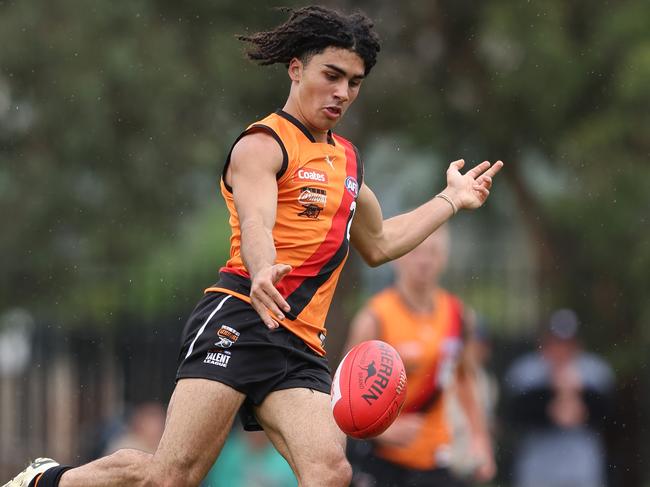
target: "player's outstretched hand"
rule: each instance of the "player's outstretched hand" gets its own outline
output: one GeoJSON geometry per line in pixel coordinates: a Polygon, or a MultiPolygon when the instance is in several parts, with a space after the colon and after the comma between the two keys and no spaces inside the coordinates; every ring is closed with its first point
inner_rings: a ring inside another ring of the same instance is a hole
{"type": "Polygon", "coordinates": [[[252,305],[268,328],[271,329],[278,328],[279,324],[278,321],[284,320],[284,313],[289,311],[290,307],[275,286],[283,277],[291,271],[292,267],[286,264],[275,264],[259,271],[251,280],[251,287],[250,296],[252,305]]]}
{"type": "Polygon", "coordinates": [[[462,159],[451,163],[447,171],[447,187],[443,192],[453,200],[458,209],[474,209],[483,205],[489,195],[492,184],[493,177],[498,173],[503,166],[503,161],[498,161],[493,164],[487,161],[482,162],[464,174],[459,173],[465,163],[462,159]]]}

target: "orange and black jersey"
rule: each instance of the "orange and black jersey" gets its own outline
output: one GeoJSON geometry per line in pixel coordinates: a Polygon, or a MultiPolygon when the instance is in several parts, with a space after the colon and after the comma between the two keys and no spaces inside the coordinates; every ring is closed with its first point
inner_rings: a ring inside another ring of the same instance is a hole
{"type": "MultiPolygon", "coordinates": [[[[302,339],[317,353],[324,355],[325,320],[342,267],[347,258],[349,247],[349,232],[363,175],[363,167],[356,148],[347,140],[330,132],[327,143],[318,143],[304,125],[287,113],[280,110],[247,127],[235,143],[248,134],[258,131],[266,132],[278,142],[283,154],[283,163],[276,177],[278,190],[276,216],[273,232],[277,263],[291,264],[292,270],[276,286],[291,308],[281,324],[302,339]]],[[[242,260],[240,223],[234,203],[232,190],[221,177],[221,191],[230,213],[231,239],[230,258],[220,272],[220,281],[207,291],[221,291],[249,301],[250,277],[242,260]]],[[[223,172],[224,176],[231,158],[229,153],[223,172]]]]}
{"type": "Polygon", "coordinates": [[[409,444],[401,447],[381,445],[376,448],[375,453],[383,458],[406,468],[423,470],[444,466],[450,449],[451,433],[445,410],[445,397],[454,374],[462,343],[463,314],[462,304],[458,298],[442,289],[436,289],[432,295],[432,312],[418,313],[408,306],[396,288],[388,288],[373,297],[369,303],[369,308],[377,321],[379,334],[378,338],[392,345],[402,357],[406,370],[408,383],[407,394],[402,413],[417,412],[423,414],[423,425],[418,433],[409,444]]]}

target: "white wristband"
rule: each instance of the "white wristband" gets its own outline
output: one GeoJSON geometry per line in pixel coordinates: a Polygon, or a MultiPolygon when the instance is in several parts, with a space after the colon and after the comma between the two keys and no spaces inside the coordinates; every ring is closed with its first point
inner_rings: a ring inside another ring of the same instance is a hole
{"type": "Polygon", "coordinates": [[[452,208],[453,214],[453,215],[457,215],[458,209],[456,205],[450,197],[443,193],[440,193],[435,196],[437,198],[441,198],[448,202],[452,208]]]}

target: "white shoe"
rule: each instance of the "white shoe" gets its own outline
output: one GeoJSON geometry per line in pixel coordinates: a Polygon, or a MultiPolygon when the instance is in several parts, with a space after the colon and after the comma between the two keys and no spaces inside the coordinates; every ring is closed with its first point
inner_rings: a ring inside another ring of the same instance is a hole
{"type": "Polygon", "coordinates": [[[2,487],[28,487],[31,481],[38,475],[51,468],[60,465],[57,462],[49,458],[36,458],[28,467],[7,483],[2,487]]]}

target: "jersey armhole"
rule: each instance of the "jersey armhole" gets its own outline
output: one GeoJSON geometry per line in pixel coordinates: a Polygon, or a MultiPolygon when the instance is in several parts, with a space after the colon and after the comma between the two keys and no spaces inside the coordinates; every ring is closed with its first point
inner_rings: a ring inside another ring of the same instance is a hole
{"type": "Polygon", "coordinates": [[[225,176],[229,166],[232,152],[235,146],[240,140],[246,136],[259,131],[265,132],[273,137],[281,148],[283,159],[281,168],[276,174],[276,180],[279,180],[286,172],[288,165],[288,154],[285,146],[278,134],[271,127],[261,124],[254,124],[239,135],[232,145],[226,159],[221,176],[224,186],[229,193],[232,193],[232,187],[226,183],[225,176]]]}
{"type": "Polygon", "coordinates": [[[356,159],[356,177],[359,189],[363,183],[364,179],[364,169],[362,160],[358,149],[355,145],[345,138],[337,134],[333,134],[333,140],[335,140],[340,147],[341,145],[344,149],[346,151],[351,149],[356,159]]]}
{"type": "Polygon", "coordinates": [[[352,147],[354,151],[357,161],[357,179],[359,187],[360,188],[363,183],[364,177],[364,168],[363,164],[358,148],[353,144],[351,144],[352,147]]]}

